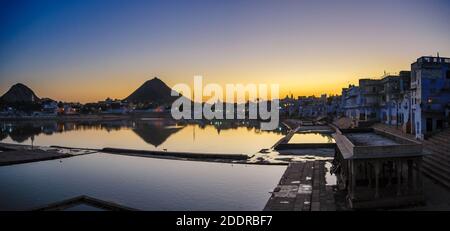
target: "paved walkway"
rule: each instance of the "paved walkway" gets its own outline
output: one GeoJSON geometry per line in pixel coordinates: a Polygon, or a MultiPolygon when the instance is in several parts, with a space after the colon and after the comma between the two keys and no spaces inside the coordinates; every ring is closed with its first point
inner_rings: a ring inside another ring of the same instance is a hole
{"type": "Polygon", "coordinates": [[[308,161],[306,162],[296,162],[290,163],[277,186],[274,190],[264,209],[266,211],[335,211],[336,209],[332,186],[326,184],[326,172],[325,161],[308,161]]]}

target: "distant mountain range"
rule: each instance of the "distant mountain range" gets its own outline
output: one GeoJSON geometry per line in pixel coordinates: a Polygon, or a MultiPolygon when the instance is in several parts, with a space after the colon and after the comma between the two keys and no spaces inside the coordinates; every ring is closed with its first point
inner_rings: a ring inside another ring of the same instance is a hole
{"type": "Polygon", "coordinates": [[[0,102],[9,103],[35,103],[40,102],[41,99],[28,87],[23,84],[19,83],[14,85],[4,94],[4,95],[0,97],[0,102]]]}
{"type": "MultiPolygon", "coordinates": [[[[171,96],[172,89],[166,85],[163,81],[156,77],[147,81],[126,98],[124,100],[135,103],[149,103],[168,104],[172,102],[179,97],[171,96]]],[[[5,103],[38,103],[44,100],[39,98],[30,88],[23,84],[19,83],[12,86],[4,95],[0,97],[0,102],[5,103]]]]}
{"type": "Polygon", "coordinates": [[[151,102],[163,104],[167,103],[171,103],[180,96],[171,96],[172,89],[166,85],[163,81],[156,77],[147,81],[126,98],[124,100],[135,103],[149,103],[151,102]]]}

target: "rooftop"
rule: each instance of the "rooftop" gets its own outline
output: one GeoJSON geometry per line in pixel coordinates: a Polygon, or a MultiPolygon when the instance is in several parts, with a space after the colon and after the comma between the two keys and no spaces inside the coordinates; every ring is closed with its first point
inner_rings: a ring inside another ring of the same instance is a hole
{"type": "Polygon", "coordinates": [[[398,145],[399,143],[394,140],[388,138],[372,132],[366,132],[362,133],[351,133],[346,135],[347,138],[356,146],[371,146],[390,145],[398,145]]]}
{"type": "Polygon", "coordinates": [[[332,135],[335,138],[336,144],[344,159],[363,159],[384,158],[405,157],[422,156],[422,146],[419,142],[398,136],[394,134],[384,131],[370,128],[368,129],[342,129],[332,135]]]}
{"type": "Polygon", "coordinates": [[[445,63],[450,64],[450,58],[444,57],[439,57],[427,56],[423,56],[417,59],[417,63],[445,63]]]}

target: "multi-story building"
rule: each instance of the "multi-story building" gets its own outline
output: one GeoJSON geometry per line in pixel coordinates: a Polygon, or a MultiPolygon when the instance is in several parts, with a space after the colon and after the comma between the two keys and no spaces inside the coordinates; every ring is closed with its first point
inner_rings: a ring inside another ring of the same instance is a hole
{"type": "Polygon", "coordinates": [[[410,103],[410,96],[409,92],[410,86],[410,71],[402,71],[397,75],[389,75],[385,77],[381,80],[382,88],[380,92],[381,97],[380,104],[380,118],[381,122],[391,125],[400,126],[406,132],[410,132],[411,122],[409,116],[411,110],[410,103]]]}
{"type": "Polygon", "coordinates": [[[327,98],[327,101],[325,107],[326,109],[326,113],[329,115],[340,115],[341,113],[340,107],[341,101],[341,96],[337,95],[332,95],[327,98]]]}
{"type": "Polygon", "coordinates": [[[411,65],[411,102],[412,108],[411,115],[413,123],[412,126],[412,133],[418,138],[423,139],[425,135],[427,135],[448,126],[449,119],[450,87],[450,58],[424,56],[417,59],[418,60],[411,65]]]}
{"type": "Polygon", "coordinates": [[[286,96],[285,98],[280,100],[280,106],[279,111],[281,115],[287,116],[291,117],[290,116],[294,115],[297,107],[297,99],[296,101],[291,93],[291,96],[287,95],[286,96]]]}
{"type": "Polygon", "coordinates": [[[380,79],[359,79],[359,86],[351,85],[347,88],[342,88],[341,109],[345,116],[358,121],[379,121],[391,125],[398,126],[405,132],[414,134],[418,139],[422,139],[427,135],[449,126],[450,116],[450,58],[424,56],[419,58],[411,66],[411,71],[402,71],[397,75],[386,75],[380,79]]]}
{"type": "Polygon", "coordinates": [[[358,86],[353,85],[349,85],[349,87],[347,88],[343,88],[342,91],[342,102],[341,104],[342,110],[345,116],[356,120],[360,119],[360,114],[359,105],[361,100],[360,89],[358,86]]]}
{"type": "Polygon", "coordinates": [[[314,118],[323,116],[327,116],[328,112],[328,108],[327,105],[328,99],[326,94],[322,94],[321,97],[310,96],[306,97],[307,96],[298,97],[298,113],[299,117],[304,118],[314,118]]]}
{"type": "Polygon", "coordinates": [[[359,79],[359,86],[360,90],[358,107],[359,115],[359,120],[366,121],[375,121],[379,119],[380,92],[382,88],[381,81],[378,79],[359,79]]]}

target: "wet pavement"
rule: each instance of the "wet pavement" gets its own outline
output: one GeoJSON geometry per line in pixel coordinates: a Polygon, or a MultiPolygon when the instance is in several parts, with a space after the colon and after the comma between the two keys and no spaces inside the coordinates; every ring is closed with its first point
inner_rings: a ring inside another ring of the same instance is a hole
{"type": "Polygon", "coordinates": [[[328,172],[329,162],[317,160],[319,161],[294,162],[290,163],[277,186],[273,191],[271,197],[268,201],[264,209],[266,211],[335,211],[336,207],[334,197],[334,193],[333,189],[335,184],[334,177],[326,173],[328,172]]]}

